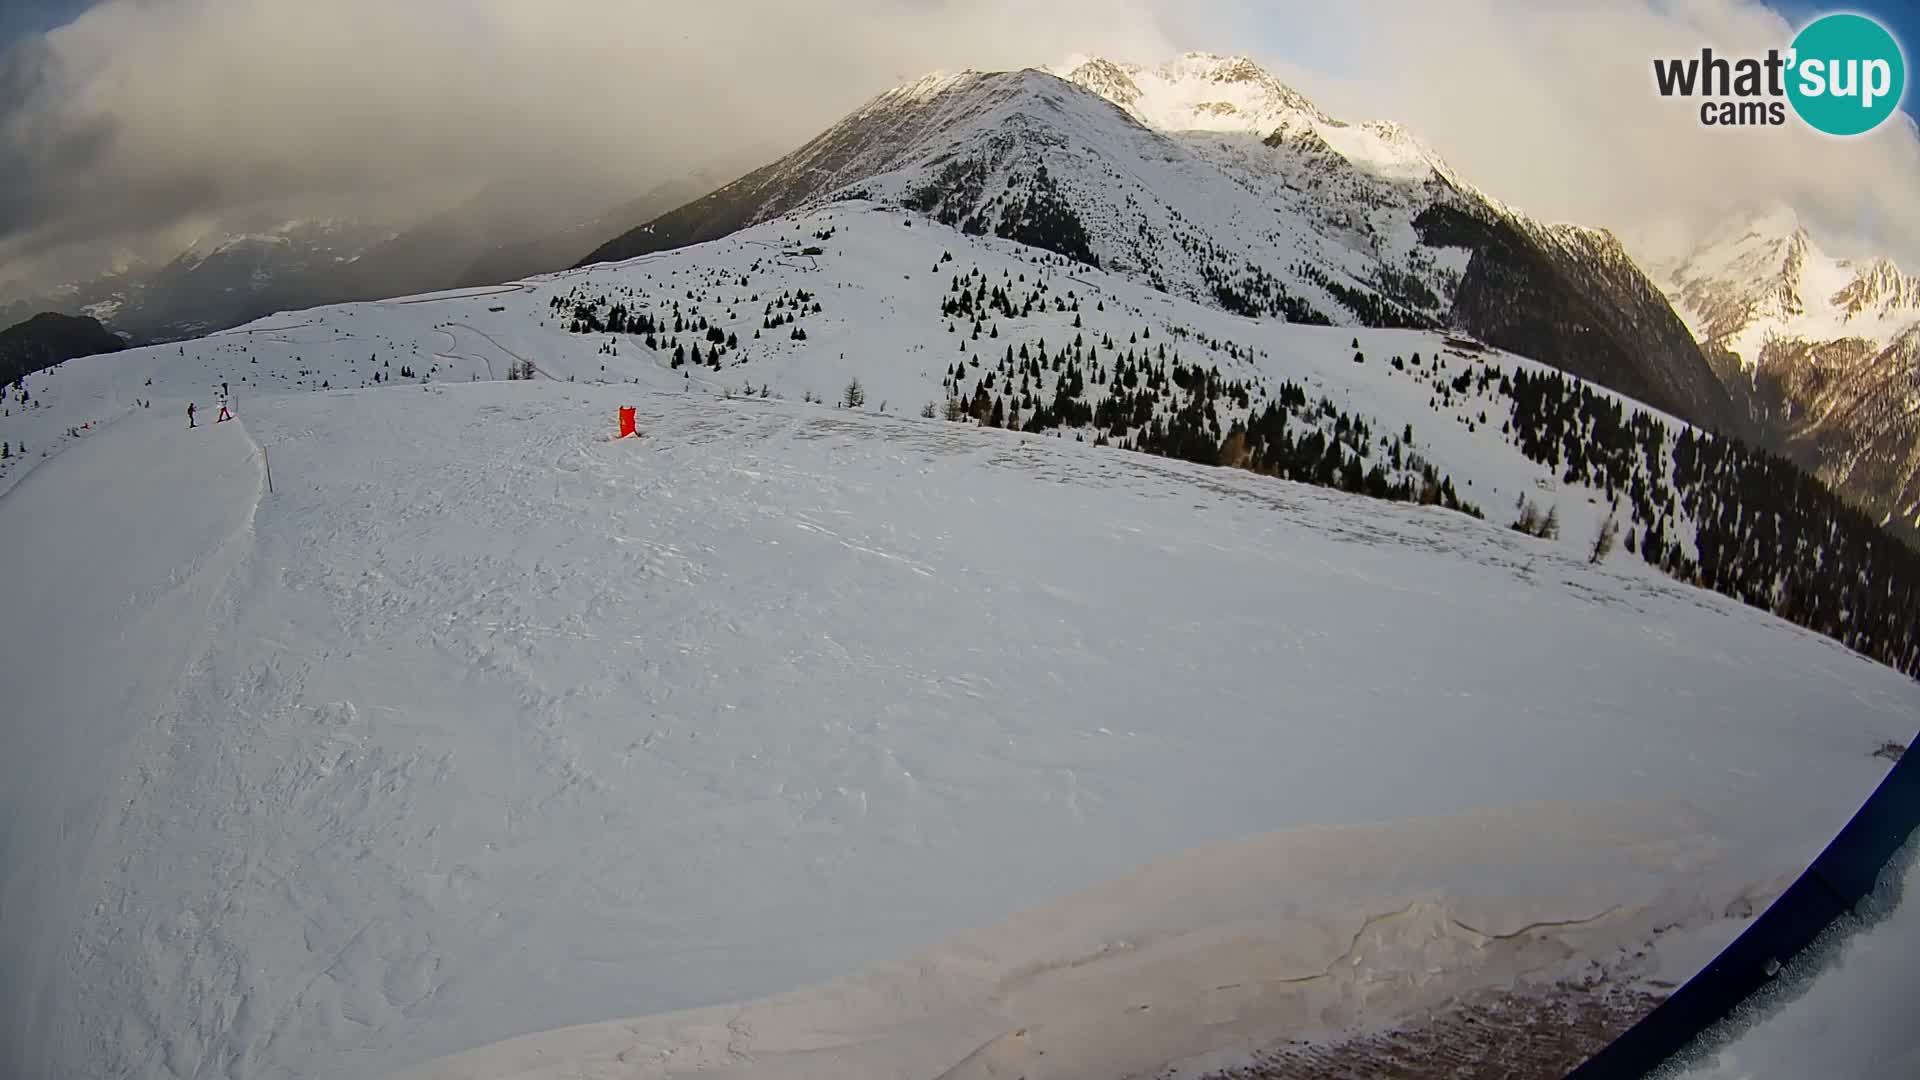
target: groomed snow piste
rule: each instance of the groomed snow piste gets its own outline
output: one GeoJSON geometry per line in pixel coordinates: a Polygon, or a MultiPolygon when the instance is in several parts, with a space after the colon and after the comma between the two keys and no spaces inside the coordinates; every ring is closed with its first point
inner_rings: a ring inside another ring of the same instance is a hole
{"type": "MultiPolygon", "coordinates": [[[[1920,687],[1821,638],[1623,559],[1587,566],[1582,526],[1554,545],[1463,516],[1074,442],[897,415],[935,396],[954,338],[907,303],[937,306],[952,265],[905,290],[947,248],[1020,266],[1010,247],[849,211],[828,254],[770,267],[822,296],[806,342],[744,348],[737,368],[695,379],[643,350],[537,324],[581,275],[447,297],[294,314],[200,342],[74,362],[32,380],[33,462],[0,500],[0,677],[9,701],[0,769],[0,1068],[14,1075],[183,1077],[942,1076],[1119,1076],[1272,1039],[1388,1022],[1467,989],[1612,971],[1624,978],[1674,978],[1673,955],[1707,956],[1812,858],[1886,772],[1874,748],[1910,736],[1920,687]],[[238,423],[185,429],[184,399],[246,374],[238,423]],[[467,382],[522,356],[579,381],[467,382]],[[867,410],[799,402],[801,386],[830,397],[851,374],[870,382],[867,410]],[[442,374],[362,389],[373,358],[442,374]],[[644,439],[612,442],[614,410],[637,405],[644,439]],[[781,387],[789,399],[722,397],[742,381],[781,387]]],[[[1489,509],[1552,486],[1491,432],[1432,416],[1418,381],[1349,360],[1352,333],[1252,324],[1089,274],[1119,334],[1143,318],[1251,343],[1267,369],[1368,407],[1386,426],[1426,415],[1426,445],[1489,509]]],[[[589,283],[711,289],[754,259],[753,236],[585,275],[589,283]]],[[[1434,349],[1433,336],[1360,332],[1367,350],[1434,349]]]]}

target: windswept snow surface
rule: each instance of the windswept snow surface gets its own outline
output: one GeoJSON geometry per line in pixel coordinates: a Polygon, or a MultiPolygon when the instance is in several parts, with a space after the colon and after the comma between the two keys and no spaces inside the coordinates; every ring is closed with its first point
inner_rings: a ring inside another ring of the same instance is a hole
{"type": "MultiPolygon", "coordinates": [[[[1076,271],[1086,331],[1214,334],[1248,346],[1245,373],[1297,378],[1388,425],[1423,416],[1421,444],[1492,510],[1524,490],[1563,498],[1570,539],[1556,546],[1469,518],[1074,442],[896,415],[932,397],[956,344],[937,315],[950,249],[993,272],[1053,273],[1009,246],[854,210],[819,257],[779,256],[788,221],[704,248],[492,291],[291,314],[199,342],[71,363],[31,379],[36,406],[0,422],[35,445],[0,502],[0,679],[9,700],[0,762],[0,1073],[54,1077],[668,1076],[717,1065],[761,1075],[1115,1075],[1304,1031],[1383,1021],[1468,987],[1605,967],[1652,974],[1660,931],[1700,935],[1758,908],[1813,857],[1885,773],[1872,748],[1909,737],[1920,687],[1821,638],[1623,560],[1586,565],[1583,490],[1556,488],[1487,427],[1425,412],[1428,388],[1378,361],[1352,364],[1351,332],[1257,325],[1076,271]],[[726,371],[690,377],[642,347],[540,325],[553,295],[624,286],[680,298],[749,272],[757,293],[805,286],[824,301],[804,341],[749,339],[761,309],[739,303],[741,348],[726,371]],[[244,375],[239,423],[184,429],[184,400],[244,375]],[[868,382],[868,411],[800,403],[802,389],[831,395],[853,374],[868,382]],[[554,379],[470,383],[525,357],[554,379]],[[639,406],[643,440],[611,441],[616,407],[639,406]],[[790,399],[721,397],[740,382],[770,383],[790,399]],[[406,364],[434,381],[357,387],[406,364]]],[[[1072,337],[1068,314],[1001,322],[1002,342],[1072,337]]],[[[1441,350],[1432,334],[1360,333],[1371,354],[1441,350]]]]}

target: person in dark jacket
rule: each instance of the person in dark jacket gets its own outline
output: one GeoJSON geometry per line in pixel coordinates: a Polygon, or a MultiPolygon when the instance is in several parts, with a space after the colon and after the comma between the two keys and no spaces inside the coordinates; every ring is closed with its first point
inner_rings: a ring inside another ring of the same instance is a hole
{"type": "Polygon", "coordinates": [[[187,414],[189,421],[189,429],[195,428],[195,414],[196,408],[194,404],[190,402],[187,407],[187,414]]]}

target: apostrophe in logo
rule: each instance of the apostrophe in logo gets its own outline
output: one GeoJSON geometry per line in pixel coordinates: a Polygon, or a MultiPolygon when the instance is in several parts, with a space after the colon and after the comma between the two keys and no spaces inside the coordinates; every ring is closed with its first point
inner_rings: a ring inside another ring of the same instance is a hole
{"type": "Polygon", "coordinates": [[[1788,96],[1795,110],[1807,124],[1830,135],[1849,136],[1870,132],[1889,117],[1901,101],[1905,86],[1905,64],[1901,48],[1890,32],[1874,20],[1857,14],[1830,14],[1810,23],[1794,39],[1788,62],[1794,73],[1788,84],[1788,96]]]}
{"type": "Polygon", "coordinates": [[[1705,127],[1785,125],[1789,106],[1809,127],[1834,136],[1854,136],[1876,129],[1898,108],[1905,89],[1905,57],[1895,37],[1875,20],[1858,14],[1839,13],[1822,16],[1803,28],[1785,52],[1770,48],[1764,57],[1718,57],[1709,46],[1696,57],[1654,60],[1655,85],[1662,97],[1702,97],[1698,116],[1705,127]]]}

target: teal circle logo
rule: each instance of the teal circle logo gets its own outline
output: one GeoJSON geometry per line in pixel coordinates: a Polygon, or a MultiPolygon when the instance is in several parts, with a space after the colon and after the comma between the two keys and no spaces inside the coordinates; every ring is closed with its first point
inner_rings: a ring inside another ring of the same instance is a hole
{"type": "Polygon", "coordinates": [[[1852,136],[1871,131],[1887,119],[1901,102],[1905,87],[1905,61],[1901,48],[1891,33],[1874,20],[1858,14],[1840,13],[1823,16],[1803,28],[1793,40],[1787,94],[1796,113],[1810,126],[1829,135],[1852,136]]]}

